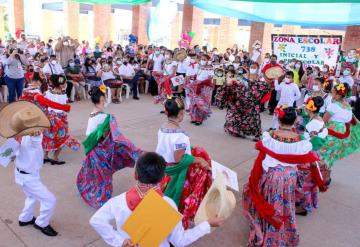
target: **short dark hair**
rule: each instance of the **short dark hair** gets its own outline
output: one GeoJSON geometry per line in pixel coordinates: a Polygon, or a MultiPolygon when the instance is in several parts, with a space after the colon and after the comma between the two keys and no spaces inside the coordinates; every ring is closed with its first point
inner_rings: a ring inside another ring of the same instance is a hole
{"type": "Polygon", "coordinates": [[[181,98],[177,97],[172,97],[171,99],[167,99],[164,105],[165,105],[165,109],[168,117],[177,117],[180,112],[180,111],[185,109],[184,103],[181,98]]]}
{"type": "Polygon", "coordinates": [[[136,167],[135,168],[137,176],[138,181],[145,184],[156,184],[160,182],[163,178],[165,173],[165,168],[166,162],[162,156],[154,152],[146,152],[140,156],[136,163],[136,167]]]}
{"type": "Polygon", "coordinates": [[[294,107],[288,107],[284,109],[283,110],[285,114],[281,119],[279,119],[281,124],[288,125],[292,125],[294,124],[297,117],[296,111],[294,107]]]}
{"type": "Polygon", "coordinates": [[[292,71],[288,71],[287,70],[286,75],[291,76],[291,78],[294,78],[294,73],[292,71]]]}
{"type": "Polygon", "coordinates": [[[319,113],[320,109],[324,104],[324,101],[322,97],[320,96],[315,96],[317,97],[313,97],[312,99],[314,102],[315,107],[318,108],[313,112],[315,113],[319,113]]]}
{"type": "Polygon", "coordinates": [[[56,75],[54,74],[50,76],[50,81],[53,87],[57,88],[58,87],[61,85],[65,84],[66,82],[67,81],[65,76],[61,75],[56,75]]]}
{"type": "Polygon", "coordinates": [[[272,58],[273,57],[277,59],[277,55],[275,54],[273,54],[269,57],[272,58]]]}

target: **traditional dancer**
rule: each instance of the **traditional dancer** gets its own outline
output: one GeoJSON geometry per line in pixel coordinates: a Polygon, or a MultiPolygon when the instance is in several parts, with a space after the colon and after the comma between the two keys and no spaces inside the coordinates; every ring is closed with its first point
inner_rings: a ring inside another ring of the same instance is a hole
{"type": "Polygon", "coordinates": [[[166,186],[165,195],[173,199],[178,206],[179,211],[183,214],[183,223],[185,230],[189,227],[195,215],[200,204],[212,182],[210,167],[211,167],[211,160],[205,151],[199,148],[191,148],[189,136],[185,132],[180,126],[185,114],[184,109],[185,107],[183,101],[179,98],[172,98],[165,101],[165,111],[168,118],[168,122],[162,126],[158,132],[158,142],[156,152],[164,157],[167,163],[166,175],[171,178],[170,183],[166,186]]]}
{"type": "Polygon", "coordinates": [[[346,97],[350,89],[349,85],[340,83],[333,88],[332,93],[333,102],[327,107],[327,110],[323,118],[329,131],[329,135],[325,139],[324,143],[320,150],[320,154],[321,158],[328,166],[332,167],[336,161],[346,157],[360,149],[360,124],[353,115],[351,107],[346,100],[346,97]]]}
{"type": "Polygon", "coordinates": [[[228,80],[227,84],[220,88],[216,97],[217,97],[218,106],[227,108],[226,119],[224,126],[224,130],[231,135],[244,138],[250,135],[254,136],[254,141],[259,141],[261,134],[260,99],[269,92],[270,92],[271,88],[270,84],[259,79],[258,70],[259,67],[257,63],[253,63],[250,67],[250,71],[248,79],[243,78],[242,82],[235,80],[228,80]]]}
{"type": "Polygon", "coordinates": [[[142,151],[138,148],[129,140],[125,138],[118,128],[116,119],[113,115],[105,113],[104,109],[106,105],[106,88],[104,85],[99,87],[93,87],[89,93],[94,106],[92,113],[90,115],[86,132],[87,138],[83,143],[85,150],[86,157],[82,164],[82,167],[77,176],[77,186],[80,193],[85,202],[90,206],[94,208],[100,208],[105,202],[111,198],[112,192],[112,174],[125,167],[133,167],[139,155],[142,151]]]}
{"type": "Polygon", "coordinates": [[[42,130],[51,125],[43,111],[35,105],[26,101],[18,101],[4,107],[0,113],[1,131],[1,135],[7,138],[15,138],[19,143],[14,153],[16,154],[15,161],[15,181],[22,189],[26,197],[25,201],[25,205],[19,217],[19,226],[23,227],[28,225],[32,225],[46,235],[52,237],[58,234],[50,225],[50,221],[54,211],[56,203],[56,198],[47,188],[42,182],[40,176],[40,170],[43,165],[43,160],[44,154],[42,146],[42,130]],[[34,211],[38,200],[40,203],[40,214],[36,219],[34,216],[34,211]]]}
{"type": "Polygon", "coordinates": [[[198,70],[194,81],[190,81],[185,85],[185,89],[187,89],[188,94],[187,96],[190,100],[190,112],[191,122],[197,126],[201,125],[211,114],[211,100],[213,88],[212,77],[214,74],[211,66],[208,66],[208,62],[209,58],[207,55],[203,55],[200,61],[200,65],[198,70]]]}
{"type": "Polygon", "coordinates": [[[243,197],[243,201],[244,213],[249,221],[250,229],[248,246],[296,246],[299,242],[299,233],[297,227],[295,213],[296,165],[317,161],[318,157],[311,152],[312,146],[309,140],[301,140],[300,136],[293,131],[293,125],[296,119],[296,112],[294,108],[288,107],[281,111],[279,115],[279,130],[267,132],[264,132],[262,141],[257,143],[256,147],[260,152],[255,162],[249,178],[249,182],[244,186],[243,197]]]}
{"type": "MultiPolygon", "coordinates": [[[[149,152],[144,154],[138,159],[135,172],[136,184],[126,192],[118,196],[111,199],[100,208],[90,219],[90,224],[108,245],[116,247],[123,246],[134,246],[129,235],[122,229],[122,225],[125,223],[132,213],[141,202],[143,198],[149,190],[153,189],[158,193],[175,209],[176,205],[172,199],[163,195],[160,183],[164,176],[166,163],[163,157],[153,152],[149,152]],[[116,231],[109,222],[113,220],[116,220],[116,231]]],[[[203,222],[193,228],[185,231],[182,224],[178,223],[167,238],[160,246],[167,247],[171,244],[174,246],[187,246],[194,242],[203,236],[210,233],[210,226],[217,227],[222,223],[222,219],[214,218],[203,222]]],[[[161,220],[166,222],[166,218],[161,220]]]]}
{"type": "MultiPolygon", "coordinates": [[[[330,175],[325,165],[321,160],[316,163],[307,163],[298,166],[296,194],[296,214],[305,216],[312,211],[312,208],[318,208],[318,189],[322,192],[326,191],[329,181],[330,175]],[[314,169],[322,169],[323,178],[314,176],[318,173],[314,173],[314,169]]],[[[304,137],[309,140],[312,144],[314,152],[318,152],[322,145],[323,145],[324,139],[328,134],[328,132],[324,122],[319,114],[324,104],[324,100],[320,95],[312,98],[308,98],[305,104],[304,110],[306,111],[310,119],[305,127],[304,137]]]]}
{"type": "MultiPolygon", "coordinates": [[[[80,143],[73,137],[69,135],[67,115],[65,111],[53,108],[49,106],[46,113],[51,125],[48,129],[44,131],[43,143],[43,147],[45,152],[44,159],[44,163],[50,162],[52,166],[53,165],[62,165],[67,162],[58,159],[61,151],[64,146],[68,147],[75,151],[79,149],[80,143]],[[48,155],[50,151],[54,151],[54,155],[51,160],[48,155]]],[[[64,76],[60,75],[51,75],[50,81],[52,88],[45,93],[44,97],[51,101],[59,104],[66,105],[68,100],[67,95],[63,92],[66,87],[66,80],[64,76]]]]}

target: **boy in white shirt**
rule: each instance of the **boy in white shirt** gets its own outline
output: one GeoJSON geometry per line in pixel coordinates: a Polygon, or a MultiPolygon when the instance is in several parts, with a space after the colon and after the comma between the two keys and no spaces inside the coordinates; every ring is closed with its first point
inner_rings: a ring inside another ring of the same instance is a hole
{"type": "MultiPolygon", "coordinates": [[[[164,176],[166,163],[163,157],[153,152],[149,152],[142,155],[138,160],[136,166],[135,177],[137,181],[136,185],[126,192],[118,196],[111,199],[107,202],[94,214],[90,220],[92,226],[108,245],[116,247],[125,246],[134,246],[131,242],[130,237],[122,228],[122,226],[141,202],[142,199],[149,190],[153,189],[162,195],[162,190],[160,183],[164,176]],[[116,227],[116,231],[113,227],[110,222],[115,219],[116,227]]],[[[194,242],[203,236],[210,233],[210,226],[217,227],[222,223],[222,219],[214,218],[204,222],[188,230],[184,230],[181,222],[179,222],[167,238],[161,243],[160,247],[167,247],[171,244],[178,247],[187,246],[194,242]]],[[[164,200],[170,204],[175,209],[177,209],[176,205],[173,200],[163,195],[164,200]]]]}
{"type": "MultiPolygon", "coordinates": [[[[274,80],[275,89],[279,94],[280,92],[280,97],[277,106],[286,105],[290,107],[293,107],[295,102],[301,97],[301,93],[298,86],[293,82],[294,74],[292,71],[287,71],[285,75],[284,81],[279,84],[278,78],[274,80]]],[[[272,125],[272,129],[277,129],[278,125],[278,121],[277,116],[274,115],[273,118],[272,125]]]]}

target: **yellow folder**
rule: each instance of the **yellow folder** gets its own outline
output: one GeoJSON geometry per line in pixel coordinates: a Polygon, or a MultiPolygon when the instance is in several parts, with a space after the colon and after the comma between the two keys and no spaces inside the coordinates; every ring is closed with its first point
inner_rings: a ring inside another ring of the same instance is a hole
{"type": "Polygon", "coordinates": [[[182,215],[167,202],[154,190],[150,190],[146,195],[127,220],[122,227],[123,230],[128,233],[133,244],[137,244],[141,247],[158,247],[167,237],[182,219],[182,215]]]}

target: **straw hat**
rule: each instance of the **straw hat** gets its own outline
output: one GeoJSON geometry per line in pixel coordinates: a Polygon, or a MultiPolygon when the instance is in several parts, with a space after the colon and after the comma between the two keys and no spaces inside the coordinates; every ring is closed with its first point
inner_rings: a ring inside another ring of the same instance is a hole
{"type": "Polygon", "coordinates": [[[234,195],[231,191],[227,190],[225,182],[225,178],[224,174],[220,173],[216,177],[200,205],[200,206],[195,216],[195,224],[197,225],[211,218],[218,217],[226,219],[230,216],[236,205],[236,200],[234,195]]]}
{"type": "Polygon", "coordinates": [[[180,51],[176,53],[174,57],[176,61],[183,61],[187,56],[186,51],[184,50],[180,50],[180,51]]]}
{"type": "Polygon", "coordinates": [[[34,104],[30,102],[26,101],[18,101],[5,106],[0,112],[0,135],[6,138],[17,136],[22,136],[31,134],[36,131],[42,130],[50,127],[50,123],[47,117],[41,109],[34,104]]]}
{"type": "Polygon", "coordinates": [[[283,68],[281,68],[277,66],[269,68],[265,71],[265,73],[266,77],[270,79],[274,79],[282,76],[284,73],[282,69],[283,68]]]}

